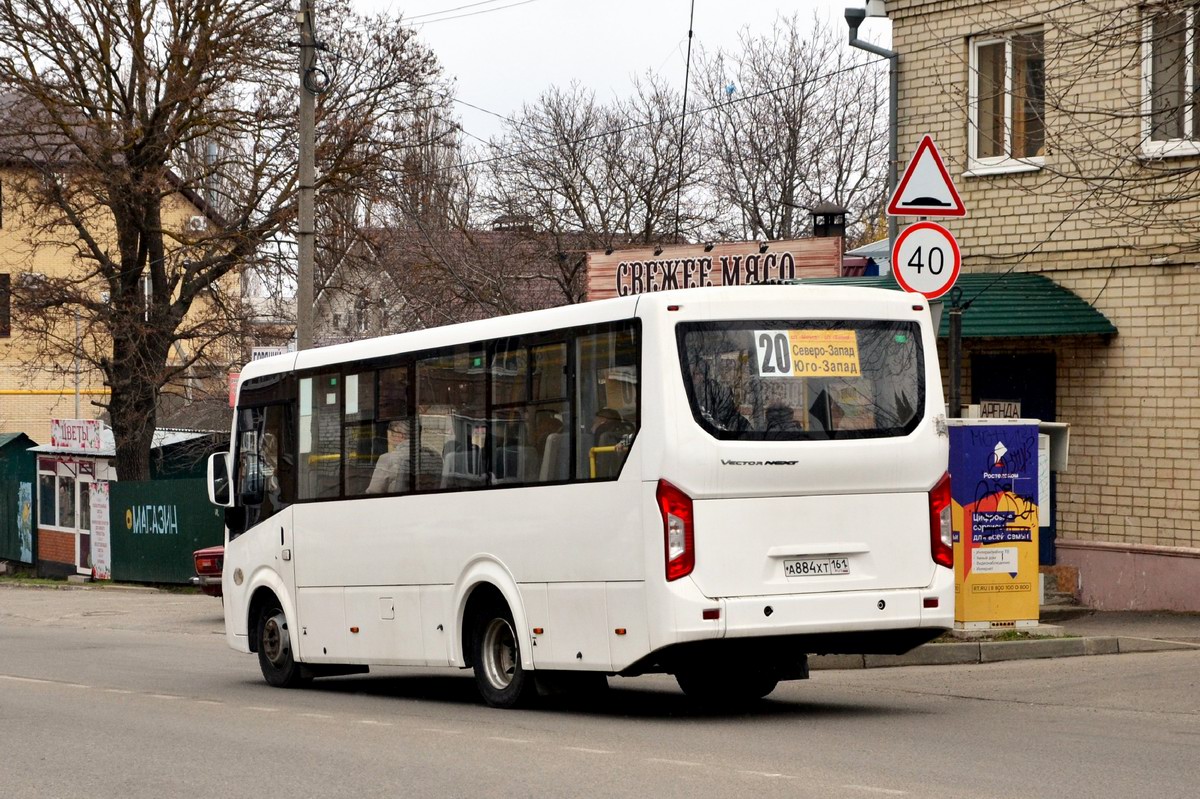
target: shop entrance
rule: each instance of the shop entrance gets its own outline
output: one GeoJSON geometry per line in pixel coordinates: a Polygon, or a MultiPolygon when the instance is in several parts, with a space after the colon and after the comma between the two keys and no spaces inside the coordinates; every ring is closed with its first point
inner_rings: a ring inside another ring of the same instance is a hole
{"type": "MultiPolygon", "coordinates": [[[[971,402],[992,401],[1020,401],[1020,415],[1024,418],[1050,422],[1056,421],[1056,355],[1053,351],[1032,353],[1002,354],[973,353],[970,360],[971,374],[971,402]]],[[[1056,561],[1055,547],[1056,525],[1053,511],[1043,519],[1049,526],[1042,527],[1039,545],[1039,562],[1043,565],[1053,565],[1056,561]]],[[[1050,473],[1050,508],[1056,508],[1056,474],[1050,473]]]]}

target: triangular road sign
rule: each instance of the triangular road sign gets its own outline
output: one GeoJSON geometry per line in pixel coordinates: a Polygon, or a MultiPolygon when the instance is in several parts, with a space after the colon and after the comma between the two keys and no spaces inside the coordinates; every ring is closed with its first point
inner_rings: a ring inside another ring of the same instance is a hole
{"type": "Polygon", "coordinates": [[[966,215],[966,209],[948,173],[931,136],[925,135],[908,165],[885,211],[890,216],[937,216],[960,217],[966,215]]]}

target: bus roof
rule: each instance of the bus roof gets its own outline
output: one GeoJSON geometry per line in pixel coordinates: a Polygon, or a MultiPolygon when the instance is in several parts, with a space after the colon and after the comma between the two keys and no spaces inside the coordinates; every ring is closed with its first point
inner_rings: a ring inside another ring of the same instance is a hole
{"type": "Polygon", "coordinates": [[[840,286],[805,284],[786,285],[719,286],[675,290],[581,303],[362,340],[264,358],[247,364],[240,375],[243,380],[263,375],[294,370],[305,370],[383,357],[398,353],[418,351],[513,335],[627,319],[636,315],[638,303],[642,298],[653,296],[657,302],[682,304],[701,299],[707,304],[731,301],[742,303],[782,299],[781,295],[795,293],[796,298],[820,302],[870,300],[871,305],[910,305],[914,298],[901,292],[857,286],[840,286]]]}

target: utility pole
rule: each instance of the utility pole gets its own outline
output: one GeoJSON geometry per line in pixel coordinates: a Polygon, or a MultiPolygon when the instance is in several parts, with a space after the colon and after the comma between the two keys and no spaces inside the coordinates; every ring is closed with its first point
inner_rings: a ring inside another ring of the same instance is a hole
{"type": "Polygon", "coordinates": [[[315,65],[317,47],[312,0],[300,0],[301,4],[297,19],[299,26],[299,131],[297,244],[298,248],[296,327],[297,349],[301,350],[313,347],[313,329],[315,230],[314,194],[315,174],[315,93],[310,87],[315,65]]]}

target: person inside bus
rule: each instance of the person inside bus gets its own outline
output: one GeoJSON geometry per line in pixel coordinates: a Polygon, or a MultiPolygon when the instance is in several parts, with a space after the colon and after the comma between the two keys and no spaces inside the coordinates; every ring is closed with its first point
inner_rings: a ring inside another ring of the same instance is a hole
{"type": "Polygon", "coordinates": [[[592,431],[595,446],[610,446],[618,443],[629,431],[619,412],[613,408],[605,407],[598,410],[593,420],[592,431]]]}
{"type": "Polygon", "coordinates": [[[795,420],[793,409],[785,404],[777,403],[769,406],[766,410],[766,425],[765,432],[770,433],[781,433],[798,432],[803,430],[802,426],[795,420]]]}
{"type": "Polygon", "coordinates": [[[536,413],[534,423],[534,446],[540,457],[545,455],[547,438],[552,434],[557,434],[563,431],[564,425],[558,414],[551,410],[539,409],[536,413]]]}
{"type": "MultiPolygon", "coordinates": [[[[612,451],[595,452],[595,473],[592,477],[612,477],[618,474],[626,456],[629,443],[628,438],[634,431],[634,426],[624,420],[619,411],[605,406],[597,411],[592,423],[590,434],[585,433],[581,436],[582,442],[581,452],[588,453],[593,448],[616,448],[612,451]]],[[[588,468],[591,469],[590,454],[588,468]]]]}
{"type": "Polygon", "coordinates": [[[731,389],[710,375],[710,367],[708,361],[696,359],[690,362],[691,377],[696,406],[702,416],[709,420],[718,429],[741,432],[752,428],[749,422],[739,411],[731,389]]]}
{"type": "MultiPolygon", "coordinates": [[[[366,490],[366,494],[400,493],[409,490],[410,455],[409,438],[409,421],[400,420],[389,423],[388,430],[388,439],[389,451],[383,454],[377,462],[370,482],[366,490]]],[[[428,487],[428,479],[439,480],[442,471],[441,458],[429,448],[420,448],[418,455],[418,488],[428,487]]]]}

